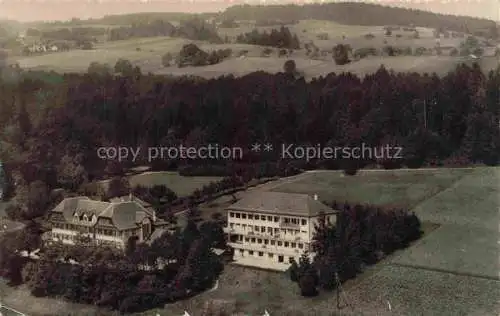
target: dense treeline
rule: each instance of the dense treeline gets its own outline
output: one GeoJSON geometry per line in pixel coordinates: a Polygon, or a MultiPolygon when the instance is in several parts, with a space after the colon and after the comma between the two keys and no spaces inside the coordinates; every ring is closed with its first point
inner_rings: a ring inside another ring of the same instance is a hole
{"type": "MultiPolygon", "coordinates": [[[[166,232],[150,244],[137,243],[132,237],[129,241],[125,253],[109,248],[86,245],[83,241],[79,241],[76,246],[68,246],[57,244],[43,246],[37,258],[22,257],[16,252],[20,245],[27,245],[17,233],[6,236],[0,242],[0,273],[14,285],[27,284],[33,295],[40,297],[61,297],[72,302],[90,304],[118,310],[122,313],[137,312],[161,306],[166,303],[189,297],[212,286],[223,268],[221,260],[213,251],[213,247],[225,247],[224,235],[220,223],[215,221],[205,222],[198,227],[191,218],[183,231],[178,230],[173,233],[166,232]]],[[[32,247],[23,249],[32,251],[32,247]]]]}
{"type": "Polygon", "coordinates": [[[111,29],[109,35],[109,41],[120,40],[143,37],[168,36],[182,37],[194,40],[204,40],[216,43],[222,43],[221,39],[218,35],[215,27],[206,23],[204,20],[198,19],[190,19],[188,20],[182,21],[178,27],[164,20],[156,20],[151,22],[139,24],[134,24],[128,27],[124,26],[111,29]]]}
{"type": "Polygon", "coordinates": [[[497,27],[496,22],[484,19],[469,17],[460,17],[449,15],[444,15],[424,11],[399,8],[388,7],[380,5],[363,3],[328,3],[326,4],[284,5],[241,5],[230,7],[222,13],[222,17],[226,19],[243,20],[265,20],[263,19],[298,20],[312,19],[321,20],[328,20],[347,25],[365,25],[369,26],[392,25],[412,25],[423,27],[436,28],[440,28],[452,31],[471,33],[478,31],[490,31],[493,35],[497,27]]]}
{"type": "Polygon", "coordinates": [[[293,263],[290,270],[290,275],[292,280],[299,283],[302,296],[313,296],[317,294],[318,287],[325,290],[332,290],[337,288],[338,284],[355,277],[359,273],[368,265],[374,264],[387,255],[399,249],[407,247],[409,243],[419,238],[422,234],[420,221],[416,215],[405,210],[393,209],[382,209],[378,207],[346,204],[340,205],[334,202],[332,208],[340,211],[337,217],[336,223],[331,223],[326,220],[324,215],[320,216],[319,223],[316,227],[312,249],[315,255],[312,263],[306,253],[302,256],[299,263],[293,263]]]}
{"type": "Polygon", "coordinates": [[[266,32],[268,31],[259,32],[255,29],[250,32],[238,35],[235,42],[246,44],[256,45],[269,46],[280,48],[296,49],[300,49],[300,43],[298,38],[296,34],[292,34],[288,28],[281,26],[280,30],[272,29],[270,33],[266,32]]]}
{"type": "Polygon", "coordinates": [[[500,150],[499,107],[500,70],[485,76],[479,68],[462,65],[442,79],[435,75],[395,74],[383,69],[362,79],[350,74],[331,74],[308,83],[301,79],[294,79],[283,73],[275,75],[258,72],[236,79],[231,76],[208,80],[193,78],[168,78],[161,76],[136,74],[132,77],[92,74],[65,74],[62,81],[43,82],[34,76],[15,82],[0,83],[0,117],[1,135],[0,160],[10,165],[13,179],[19,183],[43,179],[50,188],[58,187],[61,180],[58,174],[85,171],[88,181],[101,178],[108,163],[118,163],[124,168],[147,164],[157,165],[156,170],[194,168],[198,173],[220,171],[240,174],[246,170],[244,166],[266,168],[267,172],[282,172],[291,168],[302,169],[319,167],[354,169],[377,164],[389,168],[440,165],[456,166],[477,163],[498,164],[500,150]],[[244,155],[226,159],[183,159],[147,158],[147,147],[179,146],[198,147],[210,144],[239,148],[244,155]],[[385,146],[402,147],[401,158],[375,156],[368,151],[363,158],[343,155],[307,159],[293,150],[299,145],[318,146],[351,147],[363,145],[371,148],[385,146]],[[97,148],[107,146],[128,146],[143,149],[134,162],[130,157],[121,161],[98,158],[97,148]],[[274,143],[273,152],[251,152],[252,143],[274,143]],[[296,146],[282,153],[283,144],[296,146]]]}

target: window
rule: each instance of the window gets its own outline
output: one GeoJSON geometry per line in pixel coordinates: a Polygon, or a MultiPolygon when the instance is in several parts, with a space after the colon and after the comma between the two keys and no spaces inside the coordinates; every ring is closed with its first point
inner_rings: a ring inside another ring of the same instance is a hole
{"type": "Polygon", "coordinates": [[[242,219],[246,219],[247,215],[248,214],[243,213],[242,215],[242,219]]]}
{"type": "Polygon", "coordinates": [[[248,219],[252,220],[253,218],[253,214],[248,214],[248,219]]]}
{"type": "Polygon", "coordinates": [[[274,222],[278,222],[279,221],[279,217],[278,216],[274,216],[274,222]]]}
{"type": "Polygon", "coordinates": [[[230,228],[234,228],[234,224],[232,223],[230,223],[230,228]]]}
{"type": "Polygon", "coordinates": [[[271,253],[269,253],[268,256],[269,258],[273,258],[273,254],[271,253]]]}
{"type": "Polygon", "coordinates": [[[241,235],[239,235],[238,238],[241,242],[243,240],[243,236],[241,235]]]}
{"type": "Polygon", "coordinates": [[[264,240],[264,244],[267,245],[269,244],[269,240],[265,239],[267,240],[264,240]]]}
{"type": "Polygon", "coordinates": [[[298,246],[299,249],[303,249],[303,244],[301,243],[299,243],[298,246]]]}
{"type": "Polygon", "coordinates": [[[236,218],[240,218],[241,217],[240,213],[236,213],[236,218]]]}
{"type": "Polygon", "coordinates": [[[291,243],[291,247],[294,248],[296,248],[296,243],[291,243]]]}
{"type": "Polygon", "coordinates": [[[229,213],[231,218],[235,217],[235,216],[234,212],[231,212],[229,213]]]}
{"type": "Polygon", "coordinates": [[[278,241],[277,245],[280,246],[282,246],[283,243],[280,241],[278,241]]]}
{"type": "Polygon", "coordinates": [[[285,242],[284,246],[287,247],[289,247],[289,242],[285,242]]]}
{"type": "Polygon", "coordinates": [[[294,258],[293,257],[289,257],[289,263],[292,264],[294,260],[294,258]]]}
{"type": "Polygon", "coordinates": [[[254,251],[249,251],[249,255],[253,255],[254,253],[254,251]]]}
{"type": "Polygon", "coordinates": [[[307,220],[306,219],[302,219],[301,222],[302,225],[307,225],[307,220]]]}
{"type": "Polygon", "coordinates": [[[273,230],[272,227],[268,227],[267,230],[268,233],[271,234],[272,234],[273,230]]]}
{"type": "Polygon", "coordinates": [[[271,240],[271,245],[275,246],[273,245],[275,245],[275,241],[273,240],[271,240]]]}
{"type": "Polygon", "coordinates": [[[254,226],[255,231],[259,231],[259,226],[254,226]]]}
{"type": "Polygon", "coordinates": [[[264,253],[262,252],[260,252],[258,253],[259,257],[262,257],[264,253]]]}
{"type": "Polygon", "coordinates": [[[257,241],[259,245],[260,244],[262,243],[262,239],[259,238],[257,241]]]}
{"type": "Polygon", "coordinates": [[[263,225],[261,228],[261,232],[264,233],[265,233],[266,229],[263,225]]]}
{"type": "Polygon", "coordinates": [[[250,239],[247,237],[245,237],[245,242],[249,242],[250,239]]]}
{"type": "Polygon", "coordinates": [[[239,249],[240,254],[244,254],[244,250],[243,249],[239,249]]]}
{"type": "Polygon", "coordinates": [[[267,219],[268,221],[272,221],[273,219],[273,217],[272,216],[268,216],[267,219]]]}
{"type": "Polygon", "coordinates": [[[256,241],[256,238],[252,238],[251,241],[253,243],[257,242],[256,241]]]}

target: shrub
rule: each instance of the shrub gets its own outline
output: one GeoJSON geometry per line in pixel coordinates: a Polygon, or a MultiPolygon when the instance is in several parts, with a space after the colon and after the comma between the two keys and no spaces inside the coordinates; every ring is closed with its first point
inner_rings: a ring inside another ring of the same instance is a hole
{"type": "Polygon", "coordinates": [[[336,64],[339,65],[344,65],[350,62],[349,57],[349,46],[343,44],[339,44],[334,47],[333,52],[333,58],[336,64]]]}
{"type": "Polygon", "coordinates": [[[425,54],[426,52],[426,48],[424,47],[418,47],[415,51],[415,55],[417,56],[421,56],[425,54]]]}
{"type": "Polygon", "coordinates": [[[322,34],[318,34],[317,37],[320,40],[328,40],[329,38],[329,37],[328,33],[320,33],[322,34]]]}
{"type": "Polygon", "coordinates": [[[183,67],[187,65],[196,66],[202,66],[207,65],[208,61],[209,54],[201,49],[196,45],[191,43],[184,45],[179,53],[177,63],[179,67],[183,67]]]}
{"type": "Polygon", "coordinates": [[[384,53],[388,55],[389,56],[394,56],[396,55],[396,51],[394,47],[390,46],[385,46],[383,49],[384,53]]]}
{"type": "Polygon", "coordinates": [[[237,57],[245,56],[247,55],[249,51],[247,50],[242,50],[238,53],[237,57]]]}
{"type": "Polygon", "coordinates": [[[273,52],[274,51],[270,48],[265,48],[262,52],[262,56],[265,57],[266,57],[270,56],[273,52]]]}
{"type": "Polygon", "coordinates": [[[368,56],[377,56],[377,51],[375,48],[371,47],[366,47],[364,48],[360,48],[356,50],[355,49],[354,56],[357,58],[365,58],[368,56]]]}

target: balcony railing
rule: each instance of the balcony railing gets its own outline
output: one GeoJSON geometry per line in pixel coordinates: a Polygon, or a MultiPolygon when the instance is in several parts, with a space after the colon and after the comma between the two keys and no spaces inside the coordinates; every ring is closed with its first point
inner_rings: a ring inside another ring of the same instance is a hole
{"type": "Polygon", "coordinates": [[[280,222],[280,228],[287,228],[296,229],[300,229],[300,225],[299,224],[295,224],[291,223],[280,222]]]}

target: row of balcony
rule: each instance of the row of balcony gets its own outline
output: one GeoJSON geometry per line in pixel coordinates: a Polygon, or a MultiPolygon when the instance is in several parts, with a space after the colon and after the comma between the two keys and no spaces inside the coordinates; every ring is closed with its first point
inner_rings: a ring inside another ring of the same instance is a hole
{"type": "Polygon", "coordinates": [[[256,251],[273,252],[271,253],[283,254],[289,256],[297,256],[302,254],[307,247],[303,249],[286,247],[273,245],[257,244],[251,244],[238,241],[229,243],[227,245],[235,249],[240,249],[256,251]]]}
{"type": "Polygon", "coordinates": [[[224,233],[229,234],[234,234],[243,235],[251,237],[259,237],[271,239],[276,239],[293,240],[298,241],[303,239],[304,240],[308,240],[307,236],[309,236],[305,233],[299,233],[300,236],[292,236],[288,234],[280,233],[259,232],[255,231],[245,231],[242,229],[238,229],[225,227],[224,229],[224,233]]]}

